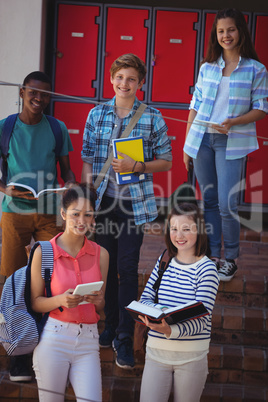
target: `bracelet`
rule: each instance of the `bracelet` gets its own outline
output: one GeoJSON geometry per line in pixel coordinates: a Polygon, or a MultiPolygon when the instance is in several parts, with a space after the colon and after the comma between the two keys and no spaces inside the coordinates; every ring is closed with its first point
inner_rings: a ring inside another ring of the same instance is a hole
{"type": "Polygon", "coordinates": [[[132,172],[134,173],[135,172],[135,168],[138,161],[135,161],[134,166],[133,164],[132,172]]]}
{"type": "Polygon", "coordinates": [[[146,166],[144,162],[142,161],[140,161],[138,162],[142,164],[142,171],[139,173],[142,174],[145,172],[146,168],[146,166]]]}

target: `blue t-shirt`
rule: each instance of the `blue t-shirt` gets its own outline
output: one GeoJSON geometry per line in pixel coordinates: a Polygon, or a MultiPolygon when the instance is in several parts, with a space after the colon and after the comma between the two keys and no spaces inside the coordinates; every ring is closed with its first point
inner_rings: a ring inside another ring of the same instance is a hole
{"type": "MultiPolygon", "coordinates": [[[[39,124],[31,125],[25,124],[17,117],[11,138],[9,144],[9,149],[7,157],[8,170],[7,171],[7,182],[15,182],[28,185],[35,189],[38,193],[41,189],[58,187],[56,162],[55,153],[56,140],[49,123],[44,114],[39,124]]],[[[2,212],[29,213],[56,213],[57,198],[54,193],[47,196],[41,196],[39,200],[24,200],[17,198],[5,196],[2,203],[2,212]]],[[[67,129],[64,123],[59,121],[62,130],[63,138],[63,144],[60,156],[68,155],[73,149],[67,129]]],[[[0,121],[0,140],[1,138],[3,125],[6,119],[0,121]]]]}

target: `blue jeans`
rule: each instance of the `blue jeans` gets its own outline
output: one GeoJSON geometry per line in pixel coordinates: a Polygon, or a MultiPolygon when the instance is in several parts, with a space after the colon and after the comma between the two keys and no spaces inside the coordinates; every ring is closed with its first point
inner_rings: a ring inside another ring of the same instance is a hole
{"type": "Polygon", "coordinates": [[[106,318],[105,323],[106,327],[111,327],[116,330],[116,334],[124,334],[132,337],[134,330],[134,321],[125,308],[132,300],[137,300],[138,292],[138,267],[140,251],[143,239],[143,225],[135,226],[131,201],[116,200],[110,197],[104,196],[101,203],[101,213],[97,214],[96,223],[96,242],[107,250],[110,256],[105,298],[105,306],[104,310],[106,318]]]}
{"type": "Polygon", "coordinates": [[[221,258],[221,241],[223,236],[224,250],[225,259],[234,259],[238,257],[239,253],[240,223],[238,213],[238,199],[240,186],[239,185],[241,178],[244,158],[230,160],[226,160],[226,152],[227,136],[223,134],[211,134],[205,133],[196,159],[193,160],[195,173],[199,184],[204,203],[204,214],[208,236],[211,256],[221,258]]]}

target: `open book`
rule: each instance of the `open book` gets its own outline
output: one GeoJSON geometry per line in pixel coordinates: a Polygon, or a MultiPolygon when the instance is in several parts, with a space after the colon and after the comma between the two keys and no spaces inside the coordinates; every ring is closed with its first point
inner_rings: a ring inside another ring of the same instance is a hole
{"type": "Polygon", "coordinates": [[[209,314],[206,308],[202,302],[195,301],[173,307],[168,308],[164,310],[153,306],[148,306],[137,301],[132,301],[129,305],[125,307],[134,319],[135,321],[142,322],[139,318],[139,315],[148,317],[149,321],[157,323],[158,322],[160,323],[163,317],[169,325],[175,324],[184,321],[201,317],[209,314]]]}
{"type": "Polygon", "coordinates": [[[67,189],[66,187],[62,187],[45,189],[42,190],[37,193],[34,188],[31,187],[31,186],[19,183],[11,182],[10,182],[6,185],[9,186],[13,186],[17,188],[15,189],[22,190],[20,191],[26,190],[30,191],[33,195],[34,198],[38,199],[40,195],[44,194],[45,193],[53,193],[66,190],[67,189]]]}
{"type": "MultiPolygon", "coordinates": [[[[131,137],[114,139],[112,140],[114,157],[119,159],[123,158],[117,153],[119,152],[123,153],[129,156],[136,161],[140,161],[144,162],[144,151],[143,136],[137,137],[131,137]]],[[[116,173],[116,179],[118,184],[126,184],[138,182],[146,178],[146,173],[140,174],[135,174],[132,172],[124,172],[122,173],[116,173]]]]}

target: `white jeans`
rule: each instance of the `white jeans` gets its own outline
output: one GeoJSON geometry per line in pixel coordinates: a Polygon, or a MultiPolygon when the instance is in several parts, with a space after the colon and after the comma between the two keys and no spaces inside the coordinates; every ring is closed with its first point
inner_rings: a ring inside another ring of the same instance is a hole
{"type": "Polygon", "coordinates": [[[146,360],[142,379],[140,397],[140,402],[167,402],[172,388],[172,384],[174,383],[174,402],[199,402],[207,378],[208,370],[207,356],[198,361],[194,361],[180,365],[172,365],[160,363],[146,356],[146,360]]]}
{"type": "Polygon", "coordinates": [[[94,402],[102,400],[102,394],[101,373],[97,324],[80,324],[66,323],[49,317],[41,336],[41,340],[35,349],[33,355],[33,367],[38,385],[39,399],[40,402],[63,402],[68,378],[78,401],[83,402],[87,401],[94,402]]]}

